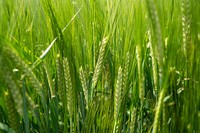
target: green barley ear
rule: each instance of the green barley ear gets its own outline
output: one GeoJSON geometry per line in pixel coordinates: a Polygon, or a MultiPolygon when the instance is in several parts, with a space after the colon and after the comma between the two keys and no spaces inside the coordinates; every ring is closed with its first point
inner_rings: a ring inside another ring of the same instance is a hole
{"type": "Polygon", "coordinates": [[[151,20],[152,28],[153,28],[153,32],[155,36],[155,44],[154,46],[152,42],[153,50],[155,51],[155,55],[157,59],[157,61],[159,68],[158,74],[159,78],[159,87],[163,86],[162,85],[163,74],[164,54],[164,47],[162,41],[162,35],[160,23],[158,15],[156,8],[155,1],[153,0],[146,0],[146,4],[150,20],[151,20]]]}
{"type": "Polygon", "coordinates": [[[57,73],[57,80],[58,90],[58,94],[63,104],[64,104],[65,98],[65,89],[64,91],[63,84],[64,84],[63,81],[64,81],[63,78],[64,74],[63,76],[63,68],[62,64],[63,64],[60,54],[58,54],[56,59],[57,73]]]}
{"type": "Polygon", "coordinates": [[[130,133],[134,133],[135,132],[135,128],[136,118],[137,116],[136,115],[137,111],[136,113],[136,109],[134,106],[131,112],[130,126],[130,133]]]}
{"type": "Polygon", "coordinates": [[[88,109],[88,92],[86,80],[86,77],[82,67],[81,66],[79,71],[80,73],[80,77],[83,90],[84,94],[84,96],[86,104],[86,109],[88,109]]]}
{"type": "Polygon", "coordinates": [[[22,96],[19,89],[19,85],[14,81],[10,75],[11,75],[11,74],[7,72],[4,79],[5,79],[6,84],[8,85],[9,89],[10,90],[9,95],[12,95],[14,102],[18,112],[22,117],[23,115],[23,110],[22,106],[23,108],[23,103],[22,96]]]}
{"type": "Polygon", "coordinates": [[[155,52],[152,45],[151,34],[149,29],[148,34],[148,38],[149,40],[148,44],[150,48],[150,55],[152,59],[152,64],[153,76],[154,88],[154,92],[153,92],[155,97],[156,95],[157,97],[158,87],[158,76],[157,78],[158,74],[157,69],[157,64],[156,66],[157,62],[156,64],[157,60],[156,62],[155,52]]]}
{"type": "Polygon", "coordinates": [[[153,125],[153,129],[152,133],[156,133],[161,131],[158,131],[158,127],[160,118],[160,116],[162,109],[163,99],[165,95],[165,91],[166,90],[162,89],[159,96],[158,104],[157,104],[155,116],[153,125]]]}
{"type": "Polygon", "coordinates": [[[117,79],[114,95],[114,122],[115,120],[114,130],[112,131],[117,132],[118,130],[118,125],[119,127],[118,123],[119,111],[120,111],[121,103],[122,87],[122,68],[120,67],[119,66],[117,79]]]}
{"type": "MultiPolygon", "coordinates": [[[[68,113],[69,111],[70,121],[70,133],[72,133],[74,129],[74,127],[73,129],[74,124],[72,120],[73,120],[74,109],[75,105],[75,95],[74,91],[72,87],[72,82],[70,74],[69,64],[67,58],[65,58],[63,59],[64,75],[66,89],[67,105],[68,113]]],[[[66,111],[66,108],[65,109],[66,111]]]]}
{"type": "Polygon", "coordinates": [[[141,50],[139,46],[137,44],[136,49],[136,56],[138,69],[138,73],[139,85],[139,96],[142,104],[143,104],[145,92],[144,91],[144,77],[142,69],[142,63],[141,54],[141,50]]]}
{"type": "Polygon", "coordinates": [[[72,116],[74,111],[73,106],[74,108],[74,99],[75,101],[74,96],[74,92],[72,87],[72,83],[71,79],[69,66],[67,58],[64,58],[63,60],[64,72],[65,84],[66,88],[66,92],[67,96],[66,94],[67,100],[67,106],[70,116],[71,118],[72,116]]]}
{"type": "Polygon", "coordinates": [[[126,80],[128,80],[129,70],[130,56],[129,52],[127,52],[125,61],[125,65],[123,71],[123,85],[122,90],[123,88],[122,93],[123,93],[122,96],[125,96],[127,89],[126,91],[128,81],[126,80]]]}
{"type": "Polygon", "coordinates": [[[36,106],[34,102],[28,94],[26,92],[26,95],[27,105],[30,111],[36,119],[37,117],[36,116],[36,112],[35,111],[37,106],[36,106]]]}
{"type": "MultiPolygon", "coordinates": [[[[8,48],[5,48],[6,54],[13,59],[13,60],[17,65],[18,66],[19,66],[25,75],[26,76],[30,79],[29,80],[32,84],[39,96],[41,97],[43,105],[45,106],[45,100],[43,90],[42,85],[36,77],[34,73],[32,71],[30,67],[28,67],[28,66],[19,56],[15,51],[8,48]]],[[[24,75],[21,77],[24,78],[24,75]]]]}
{"type": "Polygon", "coordinates": [[[93,95],[94,89],[96,85],[100,74],[102,69],[103,61],[106,49],[106,46],[108,39],[106,36],[105,38],[103,38],[100,49],[98,58],[97,63],[95,67],[94,74],[92,80],[91,94],[90,96],[92,99],[93,95]]]}
{"type": "Polygon", "coordinates": [[[154,0],[146,0],[147,9],[149,14],[149,17],[151,21],[153,29],[154,35],[155,33],[156,46],[153,46],[154,49],[155,47],[156,53],[156,57],[157,55],[159,65],[162,66],[163,62],[164,53],[163,52],[164,48],[163,50],[162,36],[160,23],[158,15],[156,8],[156,6],[154,0]]]}
{"type": "Polygon", "coordinates": [[[183,46],[184,54],[187,60],[189,53],[190,55],[190,51],[187,50],[189,50],[190,36],[189,37],[190,31],[190,0],[182,0],[182,28],[183,42],[183,46]]]}
{"type": "Polygon", "coordinates": [[[4,93],[6,106],[8,113],[7,111],[8,115],[8,118],[10,127],[16,132],[19,132],[19,122],[20,124],[19,119],[19,117],[17,112],[13,101],[14,101],[9,91],[8,91],[4,93]]]}
{"type": "Polygon", "coordinates": [[[121,102],[121,96],[122,82],[122,69],[120,66],[118,70],[118,75],[116,85],[114,99],[114,119],[116,120],[118,116],[120,106],[121,102]]]}

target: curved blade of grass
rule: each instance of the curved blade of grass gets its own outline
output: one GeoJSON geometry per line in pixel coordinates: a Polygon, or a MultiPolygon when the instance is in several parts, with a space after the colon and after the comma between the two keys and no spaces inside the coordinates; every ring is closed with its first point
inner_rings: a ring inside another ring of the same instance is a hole
{"type": "MultiPolygon", "coordinates": [[[[44,52],[42,54],[33,64],[31,68],[32,71],[36,66],[40,64],[50,50],[55,43],[59,36],[58,36],[55,38],[54,39],[44,52]]],[[[75,18],[81,10],[83,6],[81,6],[74,16],[72,18],[63,29],[62,31],[63,33],[66,29],[71,23],[75,18]]]]}

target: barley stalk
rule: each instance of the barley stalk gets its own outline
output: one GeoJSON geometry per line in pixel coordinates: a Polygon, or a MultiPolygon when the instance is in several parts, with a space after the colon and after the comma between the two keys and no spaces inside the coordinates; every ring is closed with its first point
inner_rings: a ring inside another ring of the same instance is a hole
{"type": "MultiPolygon", "coordinates": [[[[162,123],[163,129],[162,127],[163,131],[163,132],[167,130],[166,117],[166,107],[165,103],[163,103],[162,112],[162,121],[163,125],[162,123]]],[[[163,95],[163,97],[164,97],[164,96],[163,95]]]]}
{"type": "Polygon", "coordinates": [[[165,90],[163,89],[162,89],[159,96],[158,103],[156,109],[156,111],[153,125],[153,131],[151,132],[156,133],[158,132],[158,128],[160,117],[161,112],[162,108],[163,100],[165,93],[164,94],[165,90]]]}
{"type": "Polygon", "coordinates": [[[50,90],[51,97],[54,96],[55,96],[54,84],[53,83],[50,73],[50,72],[48,67],[45,63],[44,66],[43,66],[46,74],[49,86],[50,90]]]}

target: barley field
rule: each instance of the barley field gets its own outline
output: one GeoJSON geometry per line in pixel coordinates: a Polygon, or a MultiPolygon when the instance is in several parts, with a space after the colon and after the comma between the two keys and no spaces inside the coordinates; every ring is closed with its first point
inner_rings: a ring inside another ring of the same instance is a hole
{"type": "Polygon", "coordinates": [[[200,0],[0,0],[0,133],[122,133],[199,133],[200,129],[200,0]]]}

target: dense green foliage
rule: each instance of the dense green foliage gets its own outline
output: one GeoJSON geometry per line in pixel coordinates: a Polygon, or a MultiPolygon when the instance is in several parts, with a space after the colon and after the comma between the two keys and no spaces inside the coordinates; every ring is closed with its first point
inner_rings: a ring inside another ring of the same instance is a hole
{"type": "Polygon", "coordinates": [[[187,132],[196,133],[200,132],[200,36],[200,4],[197,0],[80,0],[0,0],[0,132],[38,132],[42,133],[46,132],[109,133],[157,132],[170,133],[187,132]]]}

